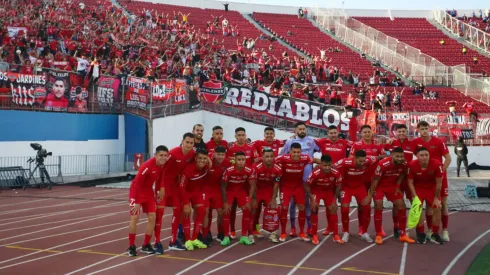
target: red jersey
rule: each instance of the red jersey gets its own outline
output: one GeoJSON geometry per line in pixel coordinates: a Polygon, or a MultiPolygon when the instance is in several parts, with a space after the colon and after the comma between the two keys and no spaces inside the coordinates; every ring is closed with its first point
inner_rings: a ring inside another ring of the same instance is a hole
{"type": "Polygon", "coordinates": [[[366,144],[362,139],[361,141],[355,142],[352,147],[350,152],[351,156],[353,156],[357,150],[363,150],[366,152],[367,156],[372,156],[377,157],[381,155],[385,155],[386,154],[382,145],[376,143],[366,144]]]}
{"type": "Polygon", "coordinates": [[[322,154],[327,154],[331,156],[333,163],[335,163],[344,158],[346,158],[347,154],[347,149],[351,147],[353,144],[353,142],[342,139],[339,139],[335,142],[333,142],[329,139],[325,138],[321,138],[319,139],[315,139],[315,142],[320,149],[322,154]]]}
{"type": "Polygon", "coordinates": [[[442,163],[435,159],[431,158],[428,166],[425,170],[421,168],[419,160],[413,160],[408,166],[408,179],[412,179],[415,187],[416,188],[428,189],[435,188],[436,184],[436,178],[443,178],[442,163]]]}
{"type": "Polygon", "coordinates": [[[224,140],[223,140],[218,144],[212,139],[211,139],[206,143],[206,147],[209,153],[215,152],[214,151],[217,146],[223,146],[225,148],[229,147],[228,146],[228,142],[224,140]]]}
{"type": "Polygon", "coordinates": [[[47,95],[45,102],[45,107],[60,108],[67,108],[69,104],[69,100],[63,96],[60,98],[56,98],[56,96],[51,93],[47,95]]]}
{"type": "Polygon", "coordinates": [[[287,155],[282,155],[276,158],[276,163],[282,166],[283,176],[280,183],[282,187],[290,188],[294,188],[301,187],[303,183],[303,177],[305,168],[308,164],[312,164],[314,160],[307,155],[301,154],[300,160],[293,160],[291,154],[285,154],[287,155]]]}
{"type": "Polygon", "coordinates": [[[395,139],[391,145],[387,144],[385,147],[385,149],[390,151],[391,152],[394,148],[398,147],[403,149],[404,151],[404,157],[408,164],[409,163],[413,160],[413,153],[416,148],[414,145],[413,141],[406,139],[403,142],[399,139],[395,139]]]}
{"type": "Polygon", "coordinates": [[[391,157],[387,157],[386,159],[380,160],[377,167],[375,171],[375,178],[379,179],[378,186],[393,186],[397,185],[397,182],[400,175],[406,173],[407,168],[407,164],[394,165],[391,157]]]}
{"type": "Polygon", "coordinates": [[[153,184],[160,181],[162,173],[163,167],[156,166],[156,159],[153,157],[142,164],[135,178],[132,182],[130,186],[130,194],[134,194],[135,203],[139,204],[140,203],[155,199],[154,194],[153,188],[153,184]]]}
{"type": "Polygon", "coordinates": [[[212,166],[208,171],[208,173],[206,177],[206,191],[212,191],[221,192],[221,181],[223,174],[227,168],[231,166],[232,165],[230,161],[229,160],[225,158],[222,163],[218,165],[214,161],[212,166]]]}
{"type": "Polygon", "coordinates": [[[361,186],[363,186],[367,179],[366,178],[369,174],[369,169],[372,165],[376,163],[376,158],[372,156],[368,156],[365,163],[363,167],[358,168],[355,163],[355,160],[351,158],[345,158],[341,160],[335,164],[335,169],[338,170],[342,178],[342,185],[351,188],[355,188],[361,186]]]}
{"type": "Polygon", "coordinates": [[[277,164],[273,164],[272,167],[268,168],[263,162],[257,162],[253,167],[254,170],[256,175],[257,183],[257,190],[265,189],[269,189],[273,188],[273,187],[276,182],[280,182],[283,172],[282,173],[282,168],[281,166],[277,164]]]}
{"type": "Polygon", "coordinates": [[[157,190],[162,186],[166,189],[172,190],[178,187],[178,176],[184,169],[187,165],[193,162],[195,154],[195,150],[191,150],[187,155],[184,155],[182,151],[182,147],[179,146],[174,148],[169,151],[169,157],[164,167],[163,172],[163,176],[160,184],[157,190]]]}
{"type": "Polygon", "coordinates": [[[310,187],[312,192],[314,193],[317,191],[326,191],[335,190],[337,185],[341,183],[342,179],[340,174],[338,170],[332,169],[327,173],[323,172],[320,167],[316,167],[309,176],[306,182],[310,187]]]}
{"type": "Polygon", "coordinates": [[[425,142],[421,137],[419,137],[412,140],[412,141],[414,145],[414,154],[416,154],[416,152],[417,148],[421,147],[425,147],[429,152],[430,158],[438,161],[442,163],[443,163],[443,156],[449,154],[448,148],[447,147],[445,143],[440,139],[436,137],[431,137],[429,141],[425,142]]]}
{"type": "Polygon", "coordinates": [[[268,143],[266,140],[259,140],[255,141],[252,143],[252,147],[257,154],[257,156],[261,158],[263,154],[263,148],[265,147],[269,147],[274,151],[274,155],[276,158],[279,154],[279,149],[283,147],[285,143],[285,141],[284,140],[280,140],[274,139],[272,143],[268,143]]]}
{"type": "Polygon", "coordinates": [[[181,200],[183,204],[189,204],[190,200],[189,195],[196,192],[202,192],[204,187],[205,177],[208,171],[206,167],[200,170],[199,170],[195,164],[193,164],[188,166],[184,169],[180,175],[179,187],[180,195],[181,200]]]}
{"type": "Polygon", "coordinates": [[[230,160],[234,158],[236,153],[241,151],[241,152],[245,153],[246,157],[246,165],[248,166],[252,166],[254,162],[255,152],[251,145],[246,143],[245,144],[240,146],[235,142],[230,144],[229,143],[229,147],[227,151],[226,155],[230,160]]]}
{"type": "Polygon", "coordinates": [[[247,166],[245,166],[240,172],[234,165],[226,169],[222,177],[222,181],[227,183],[227,191],[239,191],[240,189],[248,191],[248,186],[249,181],[255,180],[255,174],[253,169],[247,166]]]}

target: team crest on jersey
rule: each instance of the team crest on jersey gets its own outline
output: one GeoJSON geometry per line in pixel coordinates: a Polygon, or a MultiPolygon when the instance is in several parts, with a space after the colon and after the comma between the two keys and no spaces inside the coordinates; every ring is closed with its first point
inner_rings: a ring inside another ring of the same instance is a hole
{"type": "Polygon", "coordinates": [[[332,180],[336,179],[333,177],[328,178],[331,180],[332,180]]]}
{"type": "Polygon", "coordinates": [[[431,149],[437,148],[434,146],[430,146],[431,149]]]}
{"type": "Polygon", "coordinates": [[[189,163],[193,160],[191,159],[187,159],[186,162],[189,163]]]}
{"type": "Polygon", "coordinates": [[[250,150],[246,150],[246,154],[250,154],[250,150]]]}
{"type": "Polygon", "coordinates": [[[242,177],[245,179],[248,177],[245,175],[242,177]]]}

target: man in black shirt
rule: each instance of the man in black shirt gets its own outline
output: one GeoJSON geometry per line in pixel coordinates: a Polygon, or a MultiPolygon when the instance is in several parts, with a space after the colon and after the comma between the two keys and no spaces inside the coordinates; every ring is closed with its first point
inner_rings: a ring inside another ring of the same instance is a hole
{"type": "Polygon", "coordinates": [[[192,133],[194,134],[194,148],[195,150],[200,149],[206,149],[206,145],[202,138],[203,136],[204,129],[203,125],[199,124],[195,124],[197,125],[194,125],[192,133]]]}

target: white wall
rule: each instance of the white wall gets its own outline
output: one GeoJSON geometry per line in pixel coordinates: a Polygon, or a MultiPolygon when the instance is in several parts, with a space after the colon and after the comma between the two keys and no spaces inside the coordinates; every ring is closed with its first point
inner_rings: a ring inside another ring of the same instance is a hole
{"type": "Polygon", "coordinates": [[[120,115],[118,118],[118,132],[119,140],[99,140],[77,141],[33,141],[0,142],[0,151],[2,157],[28,157],[35,156],[35,151],[30,147],[30,143],[40,143],[44,148],[53,153],[54,156],[90,155],[104,155],[125,154],[125,133],[124,116],[120,115]]]}
{"type": "MultiPolygon", "coordinates": [[[[468,149],[468,161],[470,165],[473,161],[474,162],[479,165],[490,166],[490,146],[469,146],[468,149]]],[[[452,146],[448,147],[448,148],[450,152],[452,160],[450,167],[456,168],[456,156],[454,153],[454,148],[455,147],[452,146]]]]}

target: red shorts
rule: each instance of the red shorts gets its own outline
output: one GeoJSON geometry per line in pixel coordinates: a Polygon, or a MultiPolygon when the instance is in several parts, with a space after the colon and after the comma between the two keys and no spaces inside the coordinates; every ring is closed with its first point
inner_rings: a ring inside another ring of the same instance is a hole
{"type": "Polygon", "coordinates": [[[280,193],[281,205],[284,207],[288,207],[290,202],[291,197],[293,198],[296,205],[305,205],[305,191],[303,186],[295,188],[292,188],[282,187],[280,193]]]}
{"type": "Polygon", "coordinates": [[[227,190],[226,194],[228,203],[230,206],[236,198],[238,207],[242,208],[243,207],[248,203],[250,199],[248,196],[248,195],[247,191],[243,190],[227,190]]]}
{"type": "Polygon", "coordinates": [[[321,190],[317,191],[313,190],[312,193],[317,204],[318,205],[319,205],[321,200],[323,200],[325,205],[326,206],[330,206],[335,204],[336,202],[335,194],[333,193],[336,191],[331,190],[325,191],[327,190],[321,190]]]}
{"type": "Polygon", "coordinates": [[[403,199],[403,195],[402,193],[398,193],[396,192],[397,186],[395,185],[392,185],[388,186],[377,186],[377,187],[374,194],[374,200],[381,200],[385,197],[391,202],[393,202],[397,200],[401,200],[403,199]]]}
{"type": "Polygon", "coordinates": [[[221,209],[223,206],[222,196],[221,192],[211,191],[207,191],[205,192],[206,196],[207,206],[208,207],[211,209],[221,209]]]}
{"type": "Polygon", "coordinates": [[[150,200],[143,202],[140,203],[140,210],[136,212],[134,211],[135,205],[136,204],[134,199],[130,198],[129,201],[130,215],[139,215],[143,210],[143,213],[155,213],[156,211],[156,204],[155,200],[150,200]]]}
{"type": "Polygon", "coordinates": [[[441,197],[448,197],[448,190],[449,192],[448,185],[447,172],[445,172],[443,173],[442,184],[441,193],[441,197]]]}
{"type": "MultiPolygon", "coordinates": [[[[418,197],[422,203],[425,201],[426,201],[426,206],[431,206],[432,208],[434,197],[435,199],[435,188],[418,188],[420,189],[415,188],[416,192],[416,193],[418,197]]],[[[440,195],[438,199],[441,200],[441,196],[440,195]]]]}
{"type": "Polygon", "coordinates": [[[346,186],[342,187],[341,198],[342,204],[350,204],[353,195],[355,197],[358,204],[360,204],[364,198],[366,198],[368,194],[366,189],[365,186],[361,185],[359,186],[354,188],[346,186]]]}
{"type": "Polygon", "coordinates": [[[208,200],[207,200],[205,192],[199,191],[201,192],[194,192],[189,194],[189,199],[192,206],[199,205],[201,205],[205,207],[208,207],[208,200]]]}
{"type": "Polygon", "coordinates": [[[256,201],[257,205],[261,205],[259,204],[262,203],[266,206],[268,206],[271,201],[273,193],[273,189],[271,188],[265,188],[261,189],[258,189],[256,192],[256,201]]]}
{"type": "MultiPolygon", "coordinates": [[[[157,202],[157,206],[162,207],[176,207],[181,206],[182,203],[180,199],[180,194],[176,191],[166,189],[165,194],[165,195],[162,201],[157,202]]],[[[156,194],[155,194],[156,196],[158,195],[156,194]]]]}

